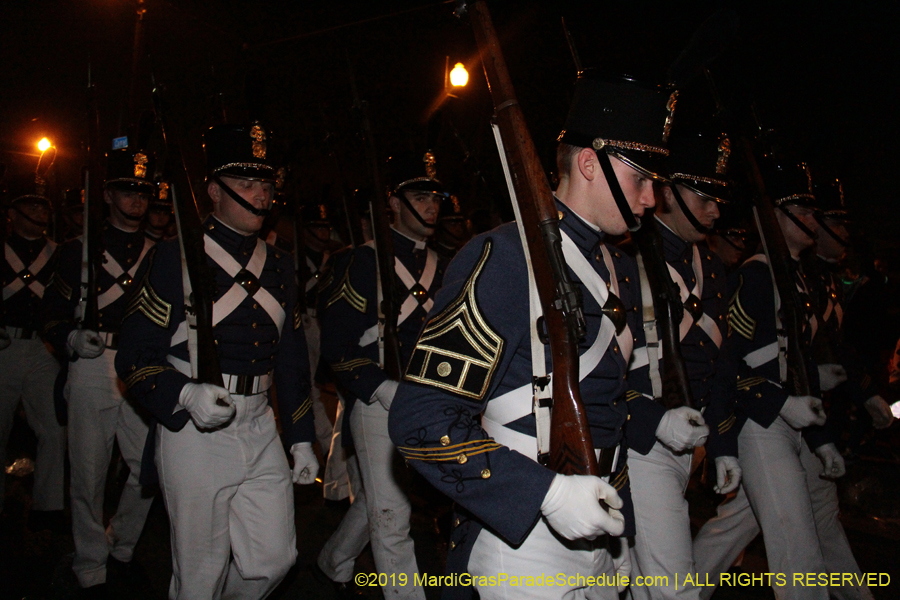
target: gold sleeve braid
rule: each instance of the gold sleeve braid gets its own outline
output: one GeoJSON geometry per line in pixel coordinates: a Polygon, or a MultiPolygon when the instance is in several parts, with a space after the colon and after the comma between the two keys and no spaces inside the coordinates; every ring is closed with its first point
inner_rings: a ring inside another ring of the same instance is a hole
{"type": "Polygon", "coordinates": [[[65,300],[70,301],[72,297],[72,287],[66,283],[62,276],[56,271],[51,277],[47,287],[50,288],[55,289],[65,300]]]}
{"type": "Polygon", "coordinates": [[[138,383],[145,380],[149,377],[158,375],[167,370],[176,371],[172,366],[149,366],[135,371],[126,378],[125,378],[124,382],[126,389],[130,389],[138,383]]]}
{"type": "Polygon", "coordinates": [[[491,438],[473,440],[457,444],[437,447],[397,447],[400,454],[407,460],[420,460],[426,462],[455,462],[459,464],[465,464],[470,456],[491,452],[503,447],[491,438]]]}

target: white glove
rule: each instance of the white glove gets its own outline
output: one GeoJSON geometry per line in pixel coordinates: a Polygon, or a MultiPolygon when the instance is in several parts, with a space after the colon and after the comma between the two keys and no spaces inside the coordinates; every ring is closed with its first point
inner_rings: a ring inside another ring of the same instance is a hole
{"type": "Polygon", "coordinates": [[[602,509],[598,500],[603,499],[611,509],[622,509],[623,503],[615,489],[599,478],[591,475],[567,475],[557,474],[554,478],[541,506],[541,510],[549,525],[558,533],[569,540],[592,539],[604,534],[619,536],[624,532],[624,519],[619,513],[611,514],[602,509]]]}
{"type": "Polygon", "coordinates": [[[736,457],[730,456],[723,456],[715,458],[716,476],[716,484],[713,489],[716,493],[725,495],[735,490],[740,483],[742,472],[741,468],[736,457]]]}
{"type": "Polygon", "coordinates": [[[5,328],[0,328],[0,351],[4,350],[11,345],[11,339],[8,333],[5,328]]]}
{"type": "Polygon", "coordinates": [[[616,589],[620,594],[628,587],[623,583],[626,579],[630,580],[632,571],[632,564],[628,542],[626,538],[610,538],[609,550],[613,559],[613,563],[619,584],[616,589]]]}
{"type": "Polygon", "coordinates": [[[812,425],[824,425],[826,420],[824,409],[821,399],[811,396],[789,396],[785,402],[780,412],[780,416],[792,427],[796,429],[800,429],[812,425]]]}
{"type": "Polygon", "coordinates": [[[311,442],[294,443],[290,449],[294,462],[292,473],[292,481],[296,484],[305,485],[314,483],[319,470],[319,463],[312,448],[311,442]]]}
{"type": "Polygon", "coordinates": [[[212,429],[225,424],[232,419],[236,411],[233,401],[228,391],[224,388],[210,384],[186,383],[179,394],[179,404],[189,412],[194,423],[200,429],[212,429]]]}
{"type": "Polygon", "coordinates": [[[67,340],[67,344],[70,354],[76,354],[80,357],[90,359],[96,358],[102,354],[105,348],[105,340],[96,332],[85,329],[76,329],[69,333],[67,340]]]}
{"type": "Polygon", "coordinates": [[[884,429],[890,426],[893,422],[894,418],[889,404],[880,395],[876,395],[865,401],[864,406],[871,417],[873,422],[873,426],[877,429],[884,429]]]}
{"type": "Polygon", "coordinates": [[[702,415],[698,410],[683,406],[667,411],[660,422],[656,432],[657,439],[674,452],[678,452],[704,444],[709,434],[709,428],[705,423],[702,415]]]}
{"type": "Polygon", "coordinates": [[[836,364],[824,364],[818,366],[818,370],[820,383],[820,389],[824,392],[833,390],[848,379],[847,373],[843,366],[836,364]]]}
{"type": "Polygon", "coordinates": [[[371,397],[373,400],[377,400],[384,408],[384,409],[389,411],[400,382],[388,379],[388,380],[383,381],[373,393],[371,397]]]}
{"type": "Polygon", "coordinates": [[[827,479],[836,479],[842,476],[846,473],[845,461],[833,443],[828,443],[815,448],[815,453],[823,463],[824,467],[821,477],[827,479]]]}

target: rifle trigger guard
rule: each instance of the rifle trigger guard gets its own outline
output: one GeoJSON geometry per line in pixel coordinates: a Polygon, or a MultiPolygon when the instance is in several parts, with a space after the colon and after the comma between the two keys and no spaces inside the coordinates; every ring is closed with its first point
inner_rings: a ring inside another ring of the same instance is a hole
{"type": "Polygon", "coordinates": [[[546,330],[546,323],[543,315],[537,318],[536,329],[538,337],[542,344],[549,345],[549,338],[548,334],[546,330]]]}
{"type": "Polygon", "coordinates": [[[541,377],[537,376],[533,376],[532,381],[534,387],[538,388],[543,391],[550,383],[551,379],[552,378],[548,375],[541,377]]]}

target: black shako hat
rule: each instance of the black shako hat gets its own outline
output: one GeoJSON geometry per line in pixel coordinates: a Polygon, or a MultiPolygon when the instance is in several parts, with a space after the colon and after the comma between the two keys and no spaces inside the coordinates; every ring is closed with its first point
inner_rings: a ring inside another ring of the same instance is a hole
{"type": "Polygon", "coordinates": [[[163,180],[157,181],[157,195],[152,200],[149,207],[156,210],[167,210],[171,211],[173,208],[173,201],[169,182],[163,180]]]}
{"type": "Polygon", "coordinates": [[[331,218],[331,211],[328,205],[324,203],[308,203],[300,206],[300,216],[305,226],[317,226],[332,227],[331,218]]]}
{"type": "Polygon", "coordinates": [[[667,162],[668,179],[674,183],[684,186],[704,198],[721,203],[729,201],[729,180],[727,176],[732,151],[729,137],[724,133],[715,133],[697,128],[676,127],[668,142],[669,156],[667,162]]]}
{"type": "Polygon", "coordinates": [[[219,125],[211,127],[204,136],[204,148],[206,155],[208,176],[224,176],[245,179],[267,181],[275,183],[277,179],[277,171],[271,150],[267,145],[270,135],[258,121],[248,125],[219,125]]]}
{"type": "Polygon", "coordinates": [[[805,163],[794,163],[767,156],[761,162],[760,166],[768,195],[776,207],[781,207],[793,204],[815,208],[815,202],[810,171],[805,163]]]}
{"type": "Polygon", "coordinates": [[[114,150],[107,155],[107,175],[105,183],[106,189],[111,189],[151,194],[156,197],[156,185],[153,179],[155,174],[155,155],[151,152],[143,150],[132,151],[127,148],[114,150]]]}
{"type": "Polygon", "coordinates": [[[580,72],[575,83],[574,97],[563,129],[556,141],[579,147],[593,148],[618,158],[630,166],[655,179],[665,179],[664,158],[669,155],[666,145],[674,120],[674,113],[678,93],[673,86],[642,82],[628,75],[615,75],[595,69],[580,72]]]}
{"type": "Polygon", "coordinates": [[[33,172],[15,175],[8,178],[6,198],[7,197],[10,205],[20,201],[33,200],[38,200],[50,205],[47,181],[33,172]]]}
{"type": "Polygon", "coordinates": [[[437,178],[436,159],[435,154],[429,150],[422,153],[405,153],[392,155],[388,160],[387,165],[389,191],[391,195],[397,195],[402,190],[413,190],[434,193],[446,199],[449,195],[437,178]]]}
{"type": "Polygon", "coordinates": [[[815,205],[820,215],[825,218],[843,221],[852,221],[852,216],[850,211],[846,208],[843,189],[841,183],[838,179],[821,181],[814,180],[813,187],[813,193],[815,197],[815,205]]]}
{"type": "Polygon", "coordinates": [[[441,203],[439,214],[439,221],[465,221],[467,218],[463,211],[458,197],[454,195],[450,195],[448,201],[441,203]]]}

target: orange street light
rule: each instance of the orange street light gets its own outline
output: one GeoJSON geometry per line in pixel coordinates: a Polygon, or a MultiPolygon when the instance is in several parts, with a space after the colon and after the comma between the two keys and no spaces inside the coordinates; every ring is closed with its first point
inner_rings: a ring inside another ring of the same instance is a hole
{"type": "Polygon", "coordinates": [[[38,149],[42,152],[44,152],[49,149],[52,145],[50,141],[45,137],[39,141],[37,145],[38,149]]]}
{"type": "Polygon", "coordinates": [[[455,87],[462,87],[466,85],[468,81],[468,73],[463,64],[461,63],[456,63],[449,76],[451,84],[455,87]]]}

